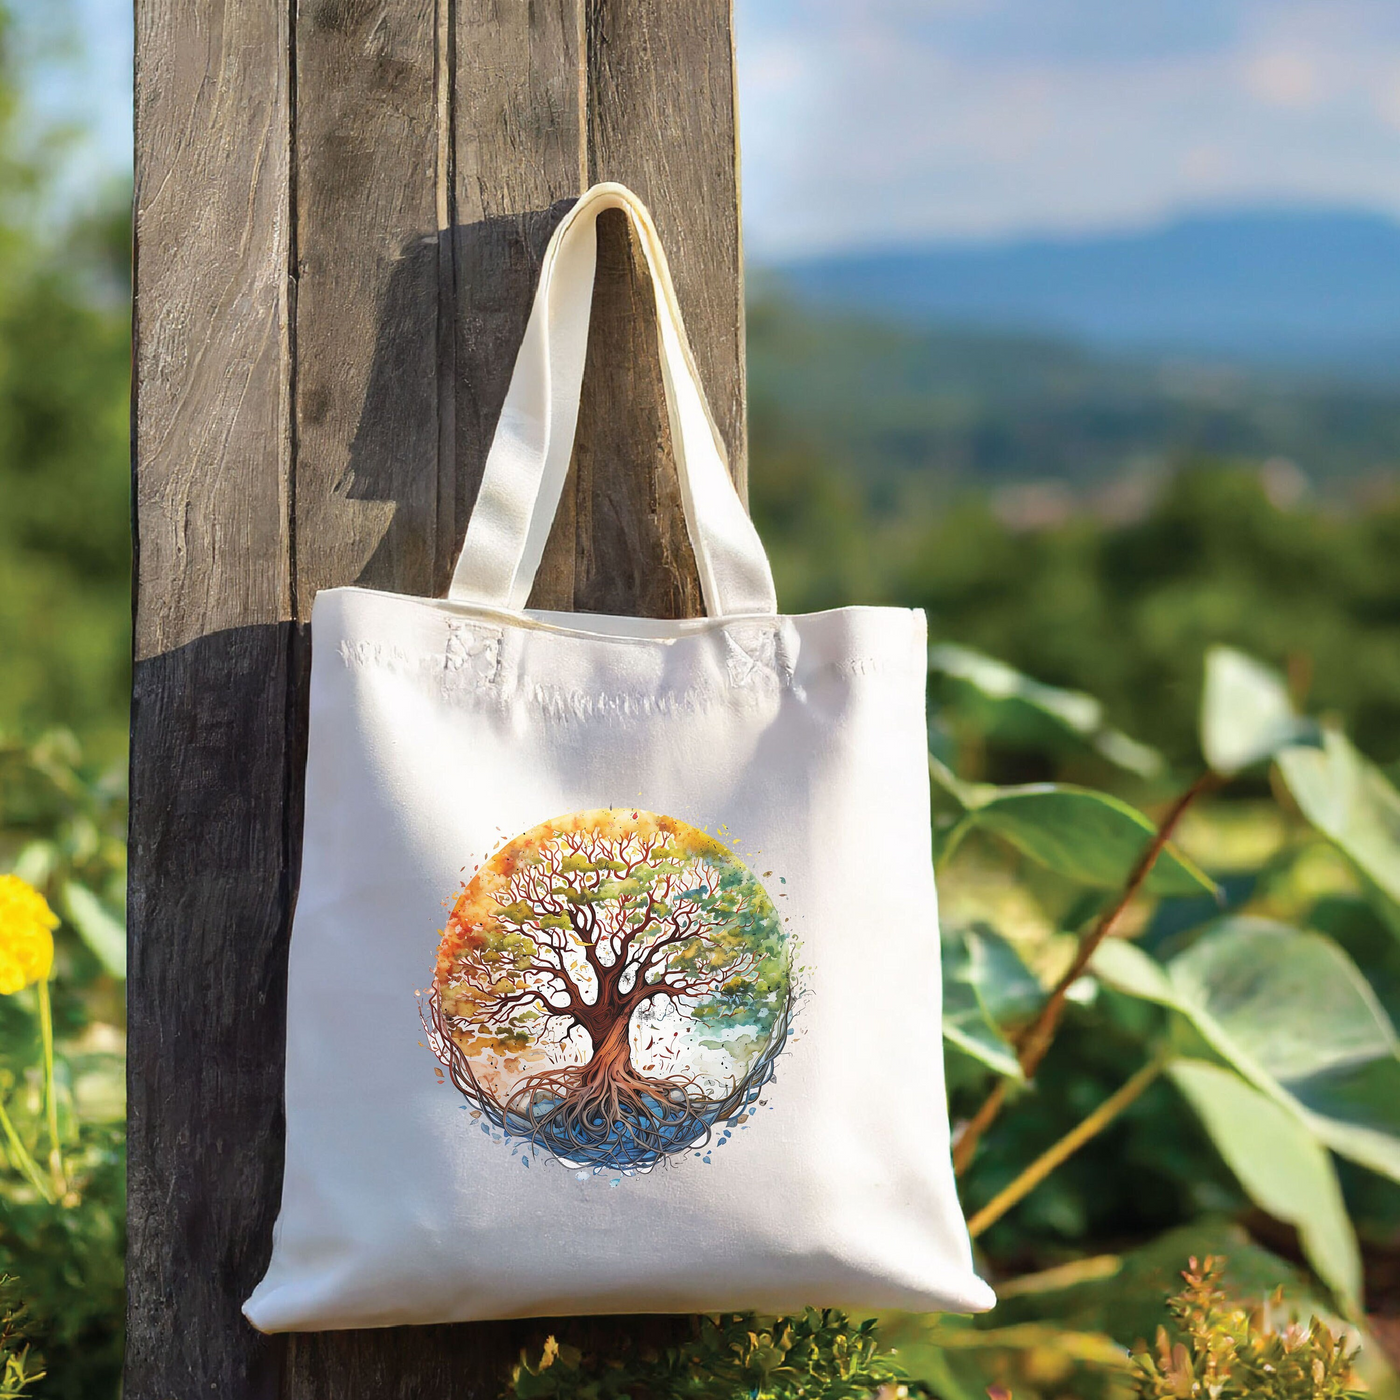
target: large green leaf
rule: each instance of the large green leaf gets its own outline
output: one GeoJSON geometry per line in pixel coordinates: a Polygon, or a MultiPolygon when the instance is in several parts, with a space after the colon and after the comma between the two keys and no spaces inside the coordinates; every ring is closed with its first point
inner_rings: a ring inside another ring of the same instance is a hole
{"type": "Polygon", "coordinates": [[[1014,1051],[1002,1031],[1002,1027],[1023,1020],[1038,1007],[1044,992],[1010,944],[984,925],[965,929],[944,929],[942,941],[943,985],[943,1033],[946,1040],[1000,1074],[1019,1081],[1024,1078],[1014,1051]]]}
{"type": "Polygon", "coordinates": [[[929,653],[929,669],[948,678],[961,689],[962,709],[969,711],[976,726],[989,737],[1032,747],[1052,746],[1058,741],[1067,741],[1077,748],[1091,748],[1116,765],[1143,776],[1153,776],[1163,768],[1161,755],[1107,725],[1102,703],[1088,694],[1050,686],[1026,676],[1004,663],[971,649],[948,643],[932,646],[929,653]]]}
{"type": "Polygon", "coordinates": [[[1224,919],[1164,968],[1133,945],[1112,940],[1097,951],[1092,969],[1104,982],[1127,993],[1172,1007],[1188,1020],[1212,1051],[1275,1101],[1294,1112],[1322,1143],[1370,1168],[1400,1181],[1400,1060],[1395,1031],[1369,985],[1345,951],[1327,937],[1255,918],[1224,919]]]}
{"type": "Polygon", "coordinates": [[[1222,645],[1207,651],[1201,713],[1201,745],[1208,765],[1216,772],[1227,776],[1273,755],[1287,745],[1317,742],[1317,724],[1295,714],[1283,679],[1271,669],[1243,653],[1222,645]]]}
{"type": "Polygon", "coordinates": [[[1400,794],[1374,765],[1368,762],[1339,731],[1327,730],[1320,748],[1294,747],[1280,752],[1277,761],[1286,783],[1306,819],[1330,838],[1390,900],[1400,903],[1400,794]]]}
{"type": "MultiPolygon", "coordinates": [[[[1100,889],[1121,889],[1155,833],[1156,827],[1144,814],[1114,796],[1064,784],[1038,784],[1015,787],[961,784],[959,799],[967,809],[944,849],[948,854],[969,830],[980,829],[995,834],[1033,860],[1081,884],[1100,889]]],[[[1170,843],[1162,852],[1146,882],[1147,891],[1161,895],[1215,893],[1215,883],[1170,843]]]]}
{"type": "Polygon", "coordinates": [[[1360,1253],[1331,1159],[1298,1116],[1255,1088],[1231,1070],[1197,1060],[1179,1059],[1169,1066],[1169,1075],[1202,1121],[1218,1150],[1252,1200],[1271,1215],[1296,1226],[1303,1250],[1317,1273],[1351,1310],[1358,1304],[1361,1287],[1360,1253]]]}

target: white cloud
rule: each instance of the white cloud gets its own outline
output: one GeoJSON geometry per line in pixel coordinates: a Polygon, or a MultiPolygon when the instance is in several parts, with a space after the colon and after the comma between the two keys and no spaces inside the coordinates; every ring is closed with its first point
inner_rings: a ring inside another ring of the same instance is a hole
{"type": "Polygon", "coordinates": [[[1115,0],[739,0],[739,51],[747,238],[759,255],[950,236],[987,236],[1026,230],[1070,230],[1149,222],[1182,207],[1263,202],[1338,203],[1400,209],[1400,6],[1367,0],[1178,0],[1169,5],[1138,6],[1115,0]]]}
{"type": "Polygon", "coordinates": [[[1314,107],[1323,95],[1317,66],[1310,56],[1301,53],[1283,50],[1253,54],[1244,66],[1246,90],[1264,102],[1283,107],[1314,107]]]}

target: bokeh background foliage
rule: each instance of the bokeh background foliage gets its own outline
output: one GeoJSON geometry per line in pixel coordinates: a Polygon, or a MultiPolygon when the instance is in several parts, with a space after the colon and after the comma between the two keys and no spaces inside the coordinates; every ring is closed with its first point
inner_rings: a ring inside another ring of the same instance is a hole
{"type": "MultiPolygon", "coordinates": [[[[1248,1303],[1283,1289],[1282,1310],[1324,1315],[1361,1347],[1359,1371],[1376,1395],[1399,1395],[1386,1353],[1400,1355],[1400,802],[1400,498],[1393,488],[1400,420],[1395,390],[1245,383],[1228,414],[1203,415],[1143,368],[1107,365],[1062,345],[896,326],[798,305],[778,285],[757,285],[750,322],[753,504],[792,612],[861,600],[923,606],[930,614],[931,771],[944,922],[945,1022],[952,1111],[965,1122],[999,1083],[1007,1096],[961,1180],[982,1263],[1003,1301],[990,1317],[718,1319],[674,1356],[585,1357],[559,1345],[527,1358],[506,1385],[519,1395],[855,1396],[908,1388],[962,1400],[1002,1385],[1021,1398],[1134,1394],[1127,1348],[1153,1336],[1188,1256],[1227,1255],[1224,1287],[1248,1303]],[[1191,802],[1162,857],[1068,993],[1050,1050],[1028,1081],[1024,1038],[1083,940],[1113,908],[1158,820],[1208,766],[1218,780],[1191,802]],[[1277,455],[1300,440],[1337,478],[1304,490],[1277,455]],[[1011,1205],[1034,1163],[1078,1131],[1086,1140],[1011,1205]],[[1041,468],[1074,493],[1015,494],[1041,468]]],[[[0,866],[41,890],[60,919],[55,968],[56,1103],[69,1189],[50,1203],[0,1143],[0,1264],[27,1310],[18,1324],[48,1372],[30,1393],[93,1400],[119,1393],[123,1230],[124,759],[129,675],[128,217],[120,188],[58,211],[49,184],[65,135],[32,136],[11,28],[0,22],[0,866]]],[[[0,999],[0,1096],[27,1148],[39,1153],[45,1130],[38,1006],[32,989],[0,999]]]]}

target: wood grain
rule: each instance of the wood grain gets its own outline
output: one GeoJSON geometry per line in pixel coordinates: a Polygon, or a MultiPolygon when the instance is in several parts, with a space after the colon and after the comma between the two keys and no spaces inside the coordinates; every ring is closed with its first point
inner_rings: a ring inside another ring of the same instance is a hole
{"type": "Polygon", "coordinates": [[[662,617],[697,616],[704,610],[697,569],[686,529],[660,370],[654,300],[641,251],[622,212],[612,209],[599,216],[598,261],[581,405],[573,458],[531,598],[532,607],[662,617]]]}
{"type": "MultiPolygon", "coordinates": [[[[746,489],[743,310],[731,8],[723,0],[677,6],[664,0],[588,0],[585,18],[588,181],[617,180],[635,190],[652,211],[667,251],[695,357],[741,493],[746,489]]],[[[570,474],[531,598],[532,606],[669,617],[703,613],[702,595],[683,516],[669,428],[662,404],[653,309],[640,280],[641,254],[619,213],[600,219],[599,262],[583,400],[570,474]]]]}
{"type": "Polygon", "coordinates": [[[295,861],[299,759],[288,739],[288,703],[297,690],[298,640],[290,625],[288,248],[287,197],[290,151],[289,22],[277,0],[137,0],[134,390],[133,415],[136,585],[129,889],[128,1346],[125,1394],[134,1400],[275,1395],[281,1346],[251,1332],[237,1306],[264,1267],[279,1185],[286,934],[295,861]]]}
{"type": "Polygon", "coordinates": [[[289,615],[289,580],[285,496],[289,458],[286,198],[289,157],[288,23],[279,0],[137,0],[135,219],[137,270],[134,316],[134,431],[142,467],[135,477],[136,548],[146,586],[136,595],[135,648],[139,660],[226,627],[277,621],[289,615]]]}
{"type": "Polygon", "coordinates": [[[451,55],[453,101],[451,119],[453,163],[449,216],[453,232],[455,302],[451,365],[454,511],[443,523],[450,544],[438,581],[438,592],[445,592],[466,525],[534,294],[542,255],[553,228],[586,184],[585,84],[582,0],[533,0],[529,5],[509,5],[497,0],[457,0],[451,55]]]}
{"type": "Polygon", "coordinates": [[[124,1394],[131,1400],[184,1400],[210,1396],[273,1398],[278,1392],[283,1340],[261,1337],[242,1319],[239,1308],[265,1269],[280,1191],[287,932],[299,850],[300,798],[296,781],[305,757],[295,740],[289,702],[299,694],[304,649],[292,623],[223,629],[137,664],[133,694],[128,921],[128,1326],[124,1394]]]}
{"type": "MultiPolygon", "coordinates": [[[[742,333],[728,0],[697,0],[670,13],[653,0],[137,0],[137,338],[134,437],[137,653],[132,735],[129,1400],[207,1398],[483,1400],[498,1395],[509,1362],[550,1332],[606,1356],[630,1342],[665,1343],[689,1327],[684,1319],[569,1319],[259,1338],[238,1313],[265,1263],[279,1194],[286,945],[299,867],[308,644],[304,625],[317,588],[355,582],[403,592],[446,591],[551,229],[591,178],[623,178],[651,203],[669,250],[694,348],[736,469],[743,470],[742,333]]],[[[600,263],[575,464],[533,600],[538,605],[680,616],[700,607],[660,394],[653,313],[620,215],[600,225],[600,263]]]]}
{"type": "Polygon", "coordinates": [[[667,252],[682,312],[704,387],[728,453],[731,470],[742,495],[747,481],[744,312],[732,10],[729,0],[677,4],[672,0],[590,0],[587,22],[589,181],[616,180],[632,188],[649,207],[667,252]]]}
{"type": "Polygon", "coordinates": [[[352,582],[418,594],[432,593],[437,572],[439,260],[438,209],[437,10],[435,0],[298,0],[296,24],[295,212],[297,281],[295,328],[295,595],[299,618],[307,619],[317,588],[352,582]]]}

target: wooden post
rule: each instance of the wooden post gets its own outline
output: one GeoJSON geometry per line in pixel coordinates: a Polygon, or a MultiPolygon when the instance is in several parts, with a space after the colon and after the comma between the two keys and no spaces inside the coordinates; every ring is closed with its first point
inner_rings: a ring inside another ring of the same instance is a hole
{"type": "MultiPolygon", "coordinates": [[[[629,1335],[674,1336],[679,1320],[485,1324],[260,1338],[238,1310],[266,1263],[280,1188],[286,951],[299,859],[310,609],[317,588],[354,582],[411,593],[442,593],[458,550],[549,232],[569,201],[594,179],[621,179],[648,201],[667,244],[695,352],[742,487],[744,459],[742,309],[730,0],[232,0],[137,0],[134,464],[136,515],[135,679],[132,718],[128,1400],[494,1397],[518,1348],[552,1330],[607,1348],[629,1335]]],[[[601,224],[600,268],[574,469],[532,601],[541,606],[680,616],[698,611],[698,586],[683,525],[660,390],[651,309],[638,294],[634,250],[618,217],[601,224]]]]}

